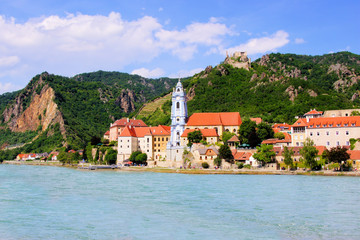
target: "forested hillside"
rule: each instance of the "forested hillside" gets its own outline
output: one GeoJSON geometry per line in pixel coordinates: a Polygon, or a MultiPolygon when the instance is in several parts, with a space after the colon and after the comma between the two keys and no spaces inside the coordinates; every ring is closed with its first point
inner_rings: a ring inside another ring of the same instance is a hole
{"type": "Polygon", "coordinates": [[[93,73],[84,73],[71,78],[44,73],[33,78],[25,89],[18,92],[0,95],[0,150],[11,145],[32,142],[16,151],[33,152],[49,151],[61,147],[80,149],[94,136],[102,137],[110,124],[121,117],[130,116],[144,103],[170,91],[178,80],[169,78],[155,79],[146,79],[137,75],[131,75],[123,73],[98,71],[93,73]]]}
{"type": "MultiPolygon", "coordinates": [[[[269,122],[284,122],[293,123],[295,116],[306,112],[313,108],[320,110],[351,108],[360,108],[359,92],[360,86],[360,56],[347,52],[341,52],[319,56],[310,56],[290,54],[274,54],[266,55],[252,63],[249,70],[222,63],[215,67],[209,66],[202,72],[183,82],[188,94],[188,105],[189,115],[195,112],[206,112],[239,111],[242,117],[260,117],[269,122]]],[[[155,116],[148,116],[149,120],[155,116]]]]}

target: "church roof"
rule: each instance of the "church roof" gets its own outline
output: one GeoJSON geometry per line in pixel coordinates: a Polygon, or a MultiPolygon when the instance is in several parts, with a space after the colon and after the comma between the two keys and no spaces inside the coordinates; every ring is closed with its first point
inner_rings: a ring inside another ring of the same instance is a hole
{"type": "MultiPolygon", "coordinates": [[[[215,129],[199,129],[201,132],[204,138],[205,137],[218,137],[218,135],[215,129]]],[[[183,137],[187,137],[190,132],[196,131],[196,129],[185,129],[182,135],[180,136],[183,137]]]]}
{"type": "Polygon", "coordinates": [[[187,123],[187,126],[240,126],[242,122],[239,112],[219,112],[217,113],[195,113],[191,116],[190,117],[187,123]]]}

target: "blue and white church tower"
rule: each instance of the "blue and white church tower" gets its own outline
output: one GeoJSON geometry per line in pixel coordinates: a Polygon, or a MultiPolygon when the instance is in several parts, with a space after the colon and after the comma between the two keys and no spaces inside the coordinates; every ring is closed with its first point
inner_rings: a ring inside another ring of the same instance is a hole
{"type": "MultiPolygon", "coordinates": [[[[171,119],[171,136],[169,141],[167,144],[167,160],[179,162],[175,165],[182,165],[182,157],[184,148],[181,144],[180,138],[184,131],[186,123],[187,117],[187,107],[186,94],[183,88],[180,78],[176,86],[173,90],[172,98],[171,119]]],[[[180,166],[175,166],[178,167],[180,166]]]]}

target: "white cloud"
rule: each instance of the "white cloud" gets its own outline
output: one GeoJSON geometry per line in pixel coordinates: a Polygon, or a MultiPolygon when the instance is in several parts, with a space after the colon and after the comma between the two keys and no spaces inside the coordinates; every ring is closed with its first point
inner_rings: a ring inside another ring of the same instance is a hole
{"type": "Polygon", "coordinates": [[[6,92],[10,92],[16,90],[15,86],[11,83],[6,83],[4,84],[0,83],[0,94],[2,94],[6,92]]]}
{"type": "Polygon", "coordinates": [[[181,70],[174,74],[172,74],[168,77],[173,78],[180,78],[189,77],[194,75],[204,70],[205,69],[199,68],[195,68],[197,69],[187,70],[181,70]]]}
{"type": "Polygon", "coordinates": [[[10,67],[15,65],[20,61],[19,57],[15,56],[10,56],[6,57],[0,57],[0,67],[10,67]]]}
{"type": "Polygon", "coordinates": [[[295,40],[295,44],[301,44],[305,43],[305,40],[302,38],[296,38],[295,40]]]}
{"type": "MultiPolygon", "coordinates": [[[[42,67],[37,72],[46,70],[50,72],[56,70],[58,74],[72,75],[84,71],[103,69],[120,69],[129,64],[148,62],[163,53],[170,53],[184,61],[191,59],[201,46],[216,47],[221,44],[226,36],[233,34],[232,30],[215,18],[211,18],[207,23],[194,22],[179,30],[167,29],[155,18],[147,16],[131,21],[124,20],[119,13],[112,12],[107,16],[98,15],[68,14],[65,18],[56,15],[31,19],[24,23],[17,23],[15,19],[0,16],[0,47],[6,49],[6,54],[10,56],[18,56],[21,61],[35,68],[42,67]]],[[[4,64],[10,59],[2,59],[4,64]]],[[[17,61],[13,58],[13,64],[17,61]]]]}
{"type": "Polygon", "coordinates": [[[156,69],[151,70],[144,68],[139,68],[141,69],[136,69],[131,72],[131,74],[135,74],[139,75],[143,77],[150,78],[154,78],[163,77],[165,73],[163,69],[159,68],[154,68],[156,69]]]}
{"type": "Polygon", "coordinates": [[[277,48],[283,47],[285,45],[289,43],[289,34],[284,31],[280,30],[275,33],[267,37],[254,38],[250,39],[247,43],[241,44],[237,46],[230,48],[229,48],[221,52],[229,51],[227,52],[232,53],[236,51],[246,51],[249,55],[254,54],[265,53],[271,51],[277,51],[277,48]]]}

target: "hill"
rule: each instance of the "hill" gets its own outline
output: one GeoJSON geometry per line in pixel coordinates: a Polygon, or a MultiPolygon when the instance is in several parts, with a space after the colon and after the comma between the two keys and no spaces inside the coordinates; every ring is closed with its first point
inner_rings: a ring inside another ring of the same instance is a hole
{"type": "MultiPolygon", "coordinates": [[[[242,60],[241,58],[227,59],[222,63],[214,67],[210,66],[203,71],[184,82],[188,96],[188,107],[189,115],[195,112],[211,112],[234,111],[240,112],[242,117],[261,117],[268,122],[282,122],[293,123],[295,116],[303,114],[313,108],[321,110],[356,108],[360,106],[359,94],[360,86],[360,56],[347,51],[319,56],[310,56],[290,54],[274,54],[266,55],[252,63],[250,67],[237,67],[242,60]]],[[[147,118],[156,118],[155,113],[147,118]]]]}
{"type": "Polygon", "coordinates": [[[71,78],[44,73],[36,76],[32,79],[25,89],[14,93],[0,95],[1,102],[0,107],[0,146],[4,148],[9,145],[32,142],[18,151],[33,152],[49,151],[62,147],[81,149],[94,136],[101,137],[114,120],[126,116],[130,116],[146,102],[171,91],[177,80],[168,78],[156,79],[147,79],[139,76],[124,73],[99,71],[97,72],[80,74],[71,78]]]}

